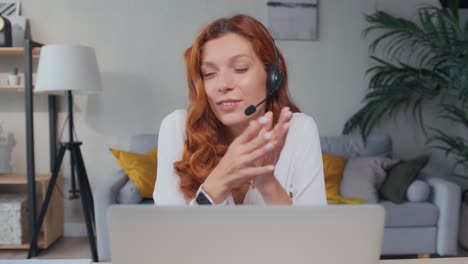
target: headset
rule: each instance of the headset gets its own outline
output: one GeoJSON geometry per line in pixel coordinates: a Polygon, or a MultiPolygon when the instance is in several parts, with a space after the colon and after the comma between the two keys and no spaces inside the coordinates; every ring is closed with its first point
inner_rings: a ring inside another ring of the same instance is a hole
{"type": "Polygon", "coordinates": [[[282,84],[284,79],[284,75],[280,72],[279,57],[278,50],[273,38],[267,29],[267,32],[273,44],[275,51],[275,63],[268,67],[267,74],[266,82],[267,90],[267,97],[262,101],[256,105],[251,105],[246,108],[244,112],[246,116],[249,116],[256,112],[256,108],[265,102],[273,96],[280,88],[282,84]]]}

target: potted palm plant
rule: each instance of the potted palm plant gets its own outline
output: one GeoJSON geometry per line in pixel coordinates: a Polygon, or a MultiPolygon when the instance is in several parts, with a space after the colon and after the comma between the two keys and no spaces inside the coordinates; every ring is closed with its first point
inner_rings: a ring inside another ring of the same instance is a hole
{"type": "Polygon", "coordinates": [[[425,124],[422,115],[424,102],[436,99],[441,110],[441,117],[458,123],[468,130],[468,21],[465,25],[461,25],[458,10],[459,0],[449,0],[449,9],[432,6],[426,6],[418,9],[418,21],[413,21],[393,16],[385,12],[380,11],[364,17],[370,25],[364,30],[364,37],[372,33],[377,33],[377,37],[371,42],[369,49],[375,65],[366,72],[371,75],[368,92],[363,101],[364,105],[357,113],[353,114],[345,124],[343,131],[345,135],[357,129],[365,139],[372,129],[387,115],[391,115],[400,108],[411,109],[412,115],[424,132],[430,145],[443,150],[456,160],[452,174],[452,178],[468,188],[468,175],[454,173],[459,166],[468,169],[468,142],[466,138],[449,134],[442,129],[425,124]],[[376,55],[378,50],[382,56],[376,55]]]}
{"type": "MultiPolygon", "coordinates": [[[[422,112],[426,101],[439,102],[435,105],[440,108],[440,118],[453,121],[459,124],[468,132],[468,21],[462,24],[459,15],[460,2],[456,0],[447,0],[448,8],[429,6],[419,8],[417,22],[396,17],[381,11],[364,17],[370,25],[364,30],[364,37],[376,32],[377,37],[372,41],[369,48],[375,65],[366,72],[371,75],[368,90],[363,101],[363,107],[349,118],[342,131],[345,135],[357,129],[365,139],[374,127],[388,115],[392,115],[400,108],[410,109],[413,117],[418,123],[427,138],[426,143],[435,148],[442,150],[455,161],[449,179],[456,182],[464,189],[468,189],[468,147],[467,132],[462,136],[452,134],[439,127],[432,127],[424,122],[422,112]],[[465,171],[460,174],[456,171],[465,171]]],[[[468,196],[465,191],[463,204],[468,206],[468,196]]],[[[468,237],[465,242],[468,248],[468,237]]],[[[468,219],[461,220],[467,223],[468,219]]]]}

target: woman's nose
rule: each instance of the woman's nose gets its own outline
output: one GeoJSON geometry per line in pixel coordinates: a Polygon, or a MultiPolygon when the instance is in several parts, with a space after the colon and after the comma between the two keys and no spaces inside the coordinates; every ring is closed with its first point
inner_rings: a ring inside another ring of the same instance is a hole
{"type": "Polygon", "coordinates": [[[219,73],[218,91],[225,93],[226,92],[232,90],[235,86],[235,81],[229,73],[221,73],[220,75],[219,73]]]}

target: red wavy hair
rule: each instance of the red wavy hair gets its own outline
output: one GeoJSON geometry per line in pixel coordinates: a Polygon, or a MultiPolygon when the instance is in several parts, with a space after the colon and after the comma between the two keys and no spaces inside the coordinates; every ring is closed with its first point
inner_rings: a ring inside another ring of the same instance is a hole
{"type": "MultiPolygon", "coordinates": [[[[184,146],[183,159],[174,163],[174,169],[180,177],[180,188],[187,199],[192,199],[198,189],[225,154],[230,143],[224,136],[226,132],[224,125],[217,119],[209,105],[205,90],[200,68],[201,64],[201,54],[204,44],[211,40],[219,38],[229,33],[235,33],[245,38],[250,42],[255,53],[263,63],[266,71],[270,65],[274,65],[276,59],[274,43],[267,30],[260,22],[251,16],[241,14],[228,18],[223,18],[216,20],[204,28],[200,33],[191,47],[186,50],[184,54],[187,76],[189,95],[189,104],[186,125],[186,131],[187,139],[184,146]]],[[[279,113],[283,107],[288,106],[292,112],[300,112],[299,108],[292,102],[287,90],[288,78],[285,62],[281,53],[278,49],[280,71],[284,76],[283,84],[273,97],[266,104],[266,111],[273,111],[274,124],[278,121],[279,113]]]]}

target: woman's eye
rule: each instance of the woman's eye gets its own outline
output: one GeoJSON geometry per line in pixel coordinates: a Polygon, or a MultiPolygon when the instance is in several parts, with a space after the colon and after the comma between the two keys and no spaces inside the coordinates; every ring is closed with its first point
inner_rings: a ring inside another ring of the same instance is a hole
{"type": "Polygon", "coordinates": [[[248,68],[239,68],[234,70],[238,73],[243,73],[247,72],[248,68]]]}
{"type": "Polygon", "coordinates": [[[212,73],[204,73],[202,76],[204,79],[213,77],[214,75],[214,73],[210,72],[212,73]]]}

